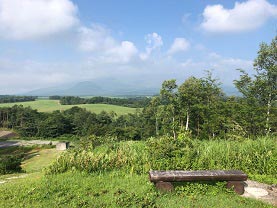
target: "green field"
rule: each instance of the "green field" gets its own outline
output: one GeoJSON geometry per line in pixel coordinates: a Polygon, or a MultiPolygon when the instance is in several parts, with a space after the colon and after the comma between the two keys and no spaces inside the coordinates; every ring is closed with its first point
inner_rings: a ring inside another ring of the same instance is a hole
{"type": "Polygon", "coordinates": [[[113,111],[118,115],[122,115],[130,113],[135,113],[136,109],[127,107],[113,105],[103,104],[90,104],[70,105],[61,105],[58,100],[53,100],[39,99],[35,101],[26,102],[8,103],[0,103],[0,107],[10,107],[14,105],[22,105],[27,108],[29,105],[32,109],[36,109],[40,112],[51,112],[57,110],[63,111],[71,108],[74,106],[79,106],[77,107],[85,108],[89,111],[96,113],[100,113],[102,111],[110,112],[113,111]]]}

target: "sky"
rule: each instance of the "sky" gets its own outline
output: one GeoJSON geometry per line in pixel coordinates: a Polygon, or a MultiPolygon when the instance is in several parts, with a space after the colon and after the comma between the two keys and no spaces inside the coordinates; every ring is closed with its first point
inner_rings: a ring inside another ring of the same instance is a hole
{"type": "Polygon", "coordinates": [[[204,77],[207,69],[211,71],[215,78],[225,85],[232,86],[233,80],[239,78],[238,68],[243,69],[250,73],[254,73],[253,62],[257,55],[260,43],[264,42],[269,43],[277,33],[277,0],[201,0],[197,1],[193,0],[93,0],[0,0],[0,94],[15,94],[22,93],[37,89],[58,86],[99,79],[104,80],[114,79],[137,84],[143,87],[160,87],[163,80],[176,79],[180,84],[189,76],[204,77]]]}

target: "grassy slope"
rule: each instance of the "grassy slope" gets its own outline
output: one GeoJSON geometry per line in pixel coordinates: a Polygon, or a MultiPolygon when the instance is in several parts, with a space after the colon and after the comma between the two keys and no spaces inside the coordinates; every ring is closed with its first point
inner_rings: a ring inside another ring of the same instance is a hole
{"type": "Polygon", "coordinates": [[[56,159],[61,152],[62,151],[58,151],[55,149],[42,149],[38,151],[37,150],[33,150],[30,155],[30,158],[26,159],[28,160],[23,161],[21,166],[24,171],[26,171],[26,173],[41,172],[43,168],[47,167],[50,164],[56,159]]]}
{"type": "MultiPolygon", "coordinates": [[[[158,193],[150,182],[147,174],[139,175],[117,171],[94,173],[90,174],[77,172],[68,172],[61,174],[46,176],[43,175],[42,169],[51,163],[60,153],[54,149],[33,149],[29,158],[23,162],[23,169],[27,172],[27,177],[10,180],[6,183],[0,185],[0,207],[81,207],[166,207],[179,207],[217,207],[252,208],[273,207],[259,201],[243,198],[235,194],[220,190],[215,193],[216,189],[209,189],[209,193],[203,193],[203,190],[198,189],[197,183],[194,188],[189,190],[190,195],[179,193],[180,194],[172,193],[164,194],[158,193]]],[[[3,179],[11,176],[5,176],[3,179]]]]}
{"type": "Polygon", "coordinates": [[[104,110],[105,111],[109,112],[114,111],[117,115],[121,115],[130,113],[134,113],[136,110],[135,108],[131,108],[113,105],[103,104],[90,104],[70,105],[61,105],[60,106],[59,101],[55,100],[37,99],[39,100],[27,102],[9,103],[0,104],[0,107],[10,107],[16,104],[18,105],[22,105],[26,107],[30,106],[32,109],[36,109],[40,112],[51,112],[55,110],[66,110],[72,108],[73,106],[77,106],[83,108],[85,108],[90,111],[95,113],[99,113],[104,110]]]}
{"type": "Polygon", "coordinates": [[[39,178],[30,177],[18,180],[13,183],[8,183],[0,185],[0,207],[4,207],[8,205],[11,207],[162,207],[179,207],[224,207],[245,208],[249,207],[254,208],[273,207],[258,201],[244,198],[232,193],[202,194],[187,196],[174,193],[164,194],[157,193],[153,186],[149,181],[147,175],[123,175],[118,172],[109,172],[111,173],[96,174],[67,173],[39,178]]]}

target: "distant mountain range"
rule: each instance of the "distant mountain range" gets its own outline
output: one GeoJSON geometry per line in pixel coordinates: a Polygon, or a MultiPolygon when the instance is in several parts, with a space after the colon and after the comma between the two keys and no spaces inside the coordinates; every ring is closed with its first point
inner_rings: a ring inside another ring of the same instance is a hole
{"type": "Polygon", "coordinates": [[[25,93],[25,95],[44,96],[58,95],[63,96],[151,96],[159,93],[159,88],[143,86],[140,85],[123,83],[116,80],[110,80],[106,81],[102,80],[97,80],[93,81],[86,81],[66,86],[61,86],[49,88],[44,88],[35,90],[25,93]]]}
{"type": "MultiPolygon", "coordinates": [[[[138,83],[133,83],[123,82],[122,80],[110,79],[101,79],[97,80],[80,82],[75,84],[65,85],[49,88],[44,88],[31,91],[23,94],[25,95],[42,96],[60,95],[61,96],[150,96],[154,95],[159,94],[160,89],[161,85],[157,86],[153,85],[149,86],[148,84],[138,83]]],[[[223,85],[222,88],[224,92],[228,95],[239,95],[239,93],[234,86],[229,86],[223,85]]]]}

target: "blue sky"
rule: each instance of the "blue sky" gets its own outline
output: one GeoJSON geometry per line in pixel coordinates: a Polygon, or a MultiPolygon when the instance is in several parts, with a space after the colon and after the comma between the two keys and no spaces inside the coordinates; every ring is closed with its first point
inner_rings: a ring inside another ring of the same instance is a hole
{"type": "Polygon", "coordinates": [[[97,1],[93,0],[0,0],[0,94],[21,93],[35,89],[63,85],[85,81],[101,79],[115,79],[150,87],[159,87],[163,80],[175,78],[180,83],[190,76],[201,77],[205,76],[204,70],[212,70],[215,77],[219,78],[224,85],[232,85],[232,80],[239,78],[239,73],[235,69],[242,68],[253,74],[252,66],[261,42],[269,43],[277,33],[277,1],[269,0],[220,1],[212,0],[191,1],[179,0],[120,0],[116,1],[108,0],[97,1]]]}

